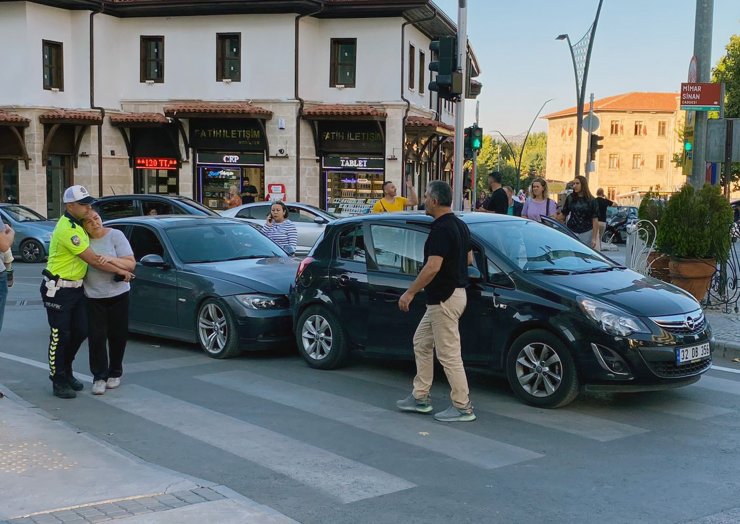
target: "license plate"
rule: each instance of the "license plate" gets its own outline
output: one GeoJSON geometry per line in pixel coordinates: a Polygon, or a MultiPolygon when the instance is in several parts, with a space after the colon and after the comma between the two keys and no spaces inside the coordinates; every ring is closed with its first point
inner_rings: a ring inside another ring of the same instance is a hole
{"type": "Polygon", "coordinates": [[[676,361],[677,365],[680,365],[703,359],[710,357],[710,343],[705,343],[700,345],[683,348],[676,348],[676,361]]]}

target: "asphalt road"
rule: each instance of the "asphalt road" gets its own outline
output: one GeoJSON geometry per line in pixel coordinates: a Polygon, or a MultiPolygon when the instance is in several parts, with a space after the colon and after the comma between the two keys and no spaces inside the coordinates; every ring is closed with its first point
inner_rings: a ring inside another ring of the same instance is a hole
{"type": "MultiPolygon", "coordinates": [[[[678,390],[645,394],[585,395],[563,410],[538,410],[518,403],[503,380],[481,372],[471,373],[471,394],[479,419],[473,423],[446,426],[429,417],[396,413],[394,401],[408,394],[413,373],[412,365],[356,359],[344,370],[322,372],[309,369],[293,350],[246,356],[226,361],[212,360],[194,346],[132,335],[125,359],[122,387],[97,398],[87,389],[74,401],[53,398],[45,364],[48,329],[38,293],[40,266],[18,264],[0,341],[0,382],[48,414],[153,463],[221,484],[304,523],[528,523],[619,522],[630,523],[737,522],[740,515],[740,365],[722,360],[697,384],[678,390]]],[[[448,390],[441,372],[432,397],[436,408],[446,408],[448,390]]],[[[74,366],[79,373],[89,375],[85,346],[74,366]]]]}

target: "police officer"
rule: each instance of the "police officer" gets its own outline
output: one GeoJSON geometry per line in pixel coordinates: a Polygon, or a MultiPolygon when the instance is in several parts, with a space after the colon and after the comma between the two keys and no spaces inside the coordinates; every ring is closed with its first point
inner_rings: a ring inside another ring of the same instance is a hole
{"type": "Polygon", "coordinates": [[[82,383],[73,376],[72,367],[73,361],[82,343],[87,337],[87,327],[86,306],[82,283],[89,264],[108,272],[120,274],[122,278],[129,280],[132,274],[109,264],[105,258],[97,256],[89,246],[89,238],[81,223],[91,209],[94,200],[83,186],[76,185],[66,189],[63,196],[65,212],[58,222],[52,235],[47,266],[43,272],[44,278],[40,290],[51,330],[48,354],[50,374],[55,396],[67,399],[77,397],[75,392],[83,389],[82,383]]]}

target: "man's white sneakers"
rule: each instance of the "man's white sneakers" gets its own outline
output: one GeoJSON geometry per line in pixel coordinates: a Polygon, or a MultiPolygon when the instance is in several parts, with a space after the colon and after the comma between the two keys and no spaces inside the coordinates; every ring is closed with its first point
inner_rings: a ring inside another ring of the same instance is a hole
{"type": "Polygon", "coordinates": [[[92,388],[92,394],[97,395],[102,395],[105,393],[106,387],[106,381],[102,380],[96,380],[98,381],[94,381],[92,388]]]}
{"type": "Polygon", "coordinates": [[[108,378],[106,384],[107,389],[114,389],[119,387],[121,382],[121,378],[119,377],[111,377],[113,378],[108,378]]]}

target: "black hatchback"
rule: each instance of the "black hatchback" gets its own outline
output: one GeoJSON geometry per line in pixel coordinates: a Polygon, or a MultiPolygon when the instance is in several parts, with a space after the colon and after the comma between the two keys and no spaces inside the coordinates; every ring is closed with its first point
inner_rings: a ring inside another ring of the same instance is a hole
{"type": "MultiPolygon", "coordinates": [[[[606,391],[642,391],[684,386],[697,381],[710,366],[714,339],[699,304],[683,290],[618,265],[569,236],[537,222],[500,215],[473,213],[459,215],[470,227],[474,256],[466,310],[460,321],[463,359],[467,365],[480,365],[506,375],[512,390],[527,403],[544,407],[559,407],[572,401],[582,389],[606,391]]],[[[423,263],[423,248],[433,219],[419,214],[395,213],[342,219],[327,226],[323,236],[300,266],[291,294],[295,335],[301,355],[312,368],[329,369],[343,365],[351,349],[388,358],[413,359],[412,337],[426,306],[423,291],[413,301],[408,314],[400,312],[397,301],[417,275],[423,263]]]]}
{"type": "Polygon", "coordinates": [[[175,195],[131,194],[129,195],[116,195],[103,197],[96,199],[92,206],[99,214],[104,221],[120,218],[127,218],[139,216],[164,215],[221,216],[213,210],[187,197],[175,195]]]}

